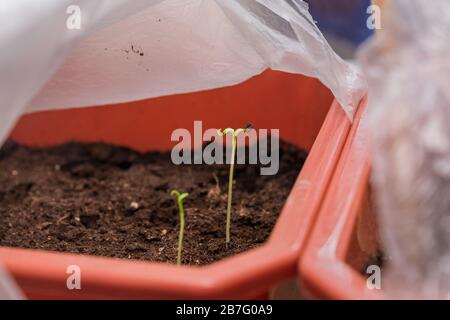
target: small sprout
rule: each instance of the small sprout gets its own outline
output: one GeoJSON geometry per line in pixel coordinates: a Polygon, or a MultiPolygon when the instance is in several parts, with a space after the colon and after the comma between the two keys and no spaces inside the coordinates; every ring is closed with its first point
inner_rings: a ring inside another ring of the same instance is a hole
{"type": "Polygon", "coordinates": [[[184,214],[183,201],[188,195],[188,193],[181,193],[177,190],[173,190],[170,194],[177,197],[176,201],[178,206],[180,217],[180,226],[178,244],[177,265],[181,265],[181,259],[182,249],[184,230],[185,223],[184,214]]]}
{"type": "Polygon", "coordinates": [[[229,174],[228,193],[227,211],[226,224],[226,245],[228,246],[230,239],[230,234],[231,214],[232,194],[232,190],[234,170],[235,159],[237,144],[237,137],[240,133],[244,132],[248,132],[252,127],[250,123],[244,128],[233,129],[231,128],[227,128],[222,131],[220,128],[217,132],[219,136],[224,136],[229,133],[232,134],[232,148],[230,166],[229,174]]]}

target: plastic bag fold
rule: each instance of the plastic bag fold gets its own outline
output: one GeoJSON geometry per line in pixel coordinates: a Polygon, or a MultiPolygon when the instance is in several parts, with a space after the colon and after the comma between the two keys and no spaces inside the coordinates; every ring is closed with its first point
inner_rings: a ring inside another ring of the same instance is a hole
{"type": "Polygon", "coordinates": [[[21,290],[15,281],[11,276],[4,268],[1,264],[0,266],[0,300],[21,300],[25,299],[25,298],[21,290]]]}
{"type": "Polygon", "coordinates": [[[136,0],[132,1],[84,0],[17,0],[0,2],[0,17],[3,22],[0,35],[0,140],[4,140],[16,120],[22,113],[39,110],[101,105],[227,86],[241,82],[269,68],[316,77],[330,88],[350,118],[366,90],[365,83],[357,69],[339,58],[330,47],[314,23],[305,2],[298,0],[136,0]],[[72,13],[66,8],[74,5],[80,7],[81,17],[80,29],[67,29],[66,22],[72,13]]]}

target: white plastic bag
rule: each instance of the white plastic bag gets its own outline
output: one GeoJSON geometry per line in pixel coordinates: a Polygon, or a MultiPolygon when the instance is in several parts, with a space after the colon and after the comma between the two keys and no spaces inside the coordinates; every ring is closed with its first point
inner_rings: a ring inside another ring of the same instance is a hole
{"type": "Polygon", "coordinates": [[[384,251],[389,257],[387,273],[383,273],[382,283],[391,298],[450,298],[450,90],[450,46],[448,40],[450,32],[450,0],[423,1],[419,0],[385,1],[383,26],[374,39],[363,48],[360,54],[363,69],[368,76],[369,88],[369,118],[371,122],[374,155],[373,179],[377,201],[384,251]]]}
{"type": "Polygon", "coordinates": [[[269,68],[316,77],[329,87],[350,118],[366,89],[364,82],[356,69],[343,61],[335,54],[317,28],[308,12],[306,3],[301,0],[137,0],[130,1],[121,0],[16,0],[0,2],[0,18],[3,24],[0,33],[0,143],[4,140],[19,115],[27,111],[108,104],[178,93],[194,91],[236,84],[269,68]],[[81,14],[80,30],[66,28],[67,20],[73,18],[73,5],[81,14]]]}
{"type": "Polygon", "coordinates": [[[21,290],[18,286],[14,280],[4,268],[0,265],[0,300],[23,300],[24,296],[21,290]]]}

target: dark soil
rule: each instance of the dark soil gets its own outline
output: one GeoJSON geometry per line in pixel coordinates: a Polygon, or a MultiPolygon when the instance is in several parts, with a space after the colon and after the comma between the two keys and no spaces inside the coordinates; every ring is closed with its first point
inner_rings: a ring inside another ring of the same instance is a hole
{"type": "Polygon", "coordinates": [[[6,246],[39,249],[132,259],[136,259],[176,263],[179,216],[174,198],[169,195],[169,190],[175,189],[191,193],[185,201],[186,223],[182,263],[187,264],[206,264],[260,245],[267,240],[285,201],[306,157],[306,153],[290,145],[280,142],[280,169],[276,176],[260,176],[259,165],[237,165],[235,172],[236,184],[233,191],[233,199],[231,233],[231,245],[226,249],[225,235],[228,165],[173,165],[170,159],[170,153],[159,153],[155,152],[140,154],[128,149],[102,144],[89,144],[71,143],[48,149],[31,149],[9,142],[0,151],[0,246],[6,246]]]}

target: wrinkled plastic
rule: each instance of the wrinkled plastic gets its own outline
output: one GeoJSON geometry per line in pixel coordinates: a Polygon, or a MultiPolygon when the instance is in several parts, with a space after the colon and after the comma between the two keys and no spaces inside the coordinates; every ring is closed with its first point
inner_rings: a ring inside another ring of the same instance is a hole
{"type": "Polygon", "coordinates": [[[450,87],[450,49],[448,38],[450,31],[450,0],[425,1],[419,0],[385,1],[382,29],[374,39],[360,51],[360,60],[367,75],[370,89],[369,113],[374,147],[373,179],[377,200],[384,250],[389,259],[386,271],[383,275],[382,284],[388,295],[395,298],[450,298],[450,124],[450,87]]]}
{"type": "Polygon", "coordinates": [[[4,268],[0,265],[0,300],[23,300],[24,296],[21,290],[18,286],[14,280],[4,268]]]}
{"type": "Polygon", "coordinates": [[[100,105],[227,86],[241,82],[269,68],[316,77],[330,88],[350,118],[366,90],[365,83],[356,68],[341,60],[332,50],[314,23],[305,2],[298,0],[275,1],[261,0],[114,0],[61,0],[55,1],[16,0],[1,2],[0,7],[1,25],[0,36],[0,142],[5,138],[19,115],[25,112],[37,110],[100,105]],[[77,5],[81,10],[81,29],[66,29],[66,21],[72,15],[65,12],[69,5],[77,5]]]}

